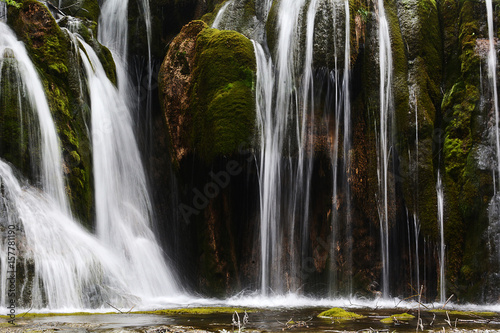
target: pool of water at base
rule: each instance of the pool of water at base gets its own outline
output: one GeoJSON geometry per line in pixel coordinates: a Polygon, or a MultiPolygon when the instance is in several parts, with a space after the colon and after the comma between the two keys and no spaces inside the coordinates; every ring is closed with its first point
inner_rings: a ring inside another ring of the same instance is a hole
{"type": "MultiPolygon", "coordinates": [[[[420,320],[418,308],[371,309],[365,308],[350,310],[365,317],[361,319],[343,321],[332,319],[318,318],[317,315],[328,308],[309,307],[297,309],[262,309],[238,308],[239,323],[242,324],[246,309],[248,316],[248,321],[243,326],[242,332],[394,332],[412,332],[425,331],[500,331],[500,313],[493,314],[445,312],[433,312],[428,309],[420,309],[420,320]],[[408,321],[398,321],[388,324],[382,323],[380,319],[406,312],[416,317],[408,321]]],[[[16,326],[9,325],[4,318],[0,324],[0,332],[105,332],[225,332],[239,332],[238,317],[230,313],[202,314],[154,314],[119,313],[115,314],[73,315],[22,318],[16,318],[16,326]]]]}

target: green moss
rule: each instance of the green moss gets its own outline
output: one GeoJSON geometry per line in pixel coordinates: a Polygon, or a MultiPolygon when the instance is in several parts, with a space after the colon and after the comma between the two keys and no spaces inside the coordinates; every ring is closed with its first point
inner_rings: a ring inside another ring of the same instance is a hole
{"type": "Polygon", "coordinates": [[[451,311],[443,309],[438,309],[434,310],[430,310],[430,312],[435,313],[447,313],[450,315],[456,316],[471,317],[489,317],[498,316],[498,313],[485,311],[484,312],[478,311],[463,311],[453,310],[451,311]]]}
{"type": "MultiPolygon", "coordinates": [[[[26,312],[24,313],[20,313],[15,316],[18,318],[38,318],[49,317],[70,316],[85,316],[106,315],[115,314],[118,312],[109,312],[103,313],[95,312],[97,313],[87,312],[83,312],[61,313],[40,313],[30,312],[26,312]]],[[[10,316],[0,315],[0,318],[3,318],[8,319],[9,317],[10,316]]]]}
{"type": "Polygon", "coordinates": [[[329,318],[333,319],[337,321],[343,321],[360,319],[364,318],[364,316],[351,312],[349,312],[343,309],[339,308],[333,308],[326,311],[322,312],[317,316],[320,318],[329,318]]]}
{"type": "Polygon", "coordinates": [[[65,37],[47,8],[42,4],[34,0],[25,0],[20,9],[10,9],[8,17],[9,23],[24,42],[37,66],[40,70],[49,74],[57,76],[66,74],[68,70],[68,59],[67,50],[69,50],[69,42],[65,37]]]}
{"type": "Polygon", "coordinates": [[[255,117],[255,104],[253,92],[254,77],[256,68],[255,58],[251,42],[239,33],[231,31],[220,31],[213,29],[205,29],[197,36],[193,86],[191,96],[191,110],[193,118],[193,126],[191,132],[192,145],[201,157],[208,162],[218,155],[229,155],[236,151],[241,143],[250,140],[253,134],[255,117]]]}
{"type": "Polygon", "coordinates": [[[257,310],[251,309],[250,310],[246,309],[229,307],[199,307],[195,308],[171,309],[158,310],[152,311],[143,311],[131,312],[137,314],[146,314],[169,315],[184,315],[188,314],[197,315],[222,314],[231,314],[236,312],[241,313],[245,311],[248,313],[257,312],[257,310]]]}
{"type": "Polygon", "coordinates": [[[457,294],[471,301],[481,301],[480,290],[484,284],[487,268],[477,257],[488,257],[484,237],[488,224],[486,215],[488,203],[492,193],[491,186],[491,173],[480,169],[475,156],[476,147],[483,136],[484,129],[478,123],[480,108],[480,68],[481,60],[476,52],[477,38],[484,38],[482,28],[484,4],[471,0],[459,1],[446,0],[441,5],[441,19],[444,35],[443,51],[445,67],[444,86],[445,93],[441,106],[442,112],[439,118],[442,127],[445,131],[444,141],[441,148],[444,159],[445,178],[445,240],[447,248],[447,280],[448,292],[457,294]]]}
{"type": "Polygon", "coordinates": [[[10,6],[13,6],[17,8],[20,8],[21,4],[14,0],[0,0],[0,1],[5,3],[10,6]]]}
{"type": "Polygon", "coordinates": [[[467,158],[473,143],[472,139],[471,124],[472,117],[479,99],[479,92],[477,87],[471,84],[467,84],[462,81],[456,83],[443,99],[442,108],[446,113],[445,118],[447,122],[445,142],[443,148],[443,153],[445,157],[445,164],[446,172],[452,176],[455,181],[461,179],[467,158]]]}
{"type": "Polygon", "coordinates": [[[415,318],[416,317],[412,315],[407,313],[403,313],[399,314],[391,315],[391,316],[380,320],[381,322],[385,324],[389,324],[400,321],[409,321],[415,318]]]}

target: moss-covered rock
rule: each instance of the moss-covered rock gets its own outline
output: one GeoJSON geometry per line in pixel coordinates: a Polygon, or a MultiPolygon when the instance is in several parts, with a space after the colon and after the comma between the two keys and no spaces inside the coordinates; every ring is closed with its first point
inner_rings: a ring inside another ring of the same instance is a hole
{"type": "Polygon", "coordinates": [[[402,314],[398,314],[392,315],[389,317],[381,319],[380,321],[385,324],[390,324],[401,321],[409,321],[415,318],[416,317],[412,315],[407,313],[400,313],[402,314]]]}
{"type": "Polygon", "coordinates": [[[255,106],[253,88],[256,66],[252,43],[239,33],[209,29],[202,21],[194,21],[184,27],[180,35],[172,43],[160,73],[160,89],[164,108],[169,124],[173,146],[178,161],[189,152],[194,152],[208,163],[216,156],[229,155],[237,151],[240,144],[250,141],[254,132],[255,106]]]}
{"type": "Polygon", "coordinates": [[[254,133],[255,111],[255,99],[253,90],[256,62],[252,44],[247,38],[236,32],[211,29],[206,29],[198,35],[195,60],[196,66],[193,73],[195,79],[191,95],[192,104],[191,109],[193,116],[193,128],[191,132],[192,143],[200,156],[207,161],[218,155],[229,155],[237,151],[241,144],[250,141],[254,133]]]}
{"type": "Polygon", "coordinates": [[[193,21],[185,26],[179,34],[172,42],[159,73],[159,83],[160,99],[164,113],[168,123],[171,139],[172,157],[174,161],[180,161],[188,153],[191,122],[192,116],[189,110],[191,102],[190,93],[194,78],[192,74],[195,66],[194,60],[196,40],[198,35],[202,30],[207,28],[206,24],[201,21],[193,21]]]}
{"type": "Polygon", "coordinates": [[[364,318],[364,316],[357,314],[353,312],[349,312],[341,308],[333,308],[322,312],[317,316],[320,318],[330,318],[336,321],[343,321],[360,319],[364,318]]]}

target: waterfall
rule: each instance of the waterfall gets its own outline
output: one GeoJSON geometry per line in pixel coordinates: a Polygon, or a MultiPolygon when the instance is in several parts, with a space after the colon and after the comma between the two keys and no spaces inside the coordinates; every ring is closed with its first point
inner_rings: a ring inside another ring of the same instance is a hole
{"type": "Polygon", "coordinates": [[[495,116],[494,129],[494,136],[496,155],[496,171],[494,168],[492,173],[493,175],[494,194],[490,204],[489,213],[490,217],[490,221],[489,231],[490,235],[493,239],[493,246],[489,246],[492,251],[492,255],[491,256],[495,263],[494,265],[498,265],[500,254],[499,225],[498,218],[500,210],[499,209],[499,201],[500,195],[498,191],[500,187],[496,182],[500,177],[500,135],[499,131],[500,121],[497,80],[497,64],[496,43],[495,39],[496,35],[494,24],[494,10],[492,0],[486,0],[489,45],[488,56],[488,74],[491,94],[495,116]]]}
{"type": "MultiPolygon", "coordinates": [[[[141,13],[145,21],[147,45],[148,45],[147,74],[147,87],[142,87],[142,75],[139,75],[136,90],[132,87],[128,71],[129,66],[128,39],[128,0],[105,0],[101,8],[101,14],[99,20],[98,40],[104,45],[109,48],[113,55],[117,69],[118,80],[120,93],[129,106],[135,108],[139,114],[143,106],[141,101],[145,100],[144,116],[138,116],[138,119],[145,119],[143,133],[147,135],[151,132],[152,120],[152,83],[153,75],[151,45],[152,32],[151,19],[149,0],[143,0],[139,1],[141,13]],[[147,88],[144,94],[144,88],[147,88]]],[[[146,137],[146,150],[151,143],[151,137],[146,137]]]]}
{"type": "Polygon", "coordinates": [[[115,59],[115,62],[119,62],[124,67],[126,68],[128,52],[128,0],[106,0],[101,7],[101,14],[99,20],[99,25],[98,38],[100,42],[111,50],[115,59]]]}
{"type": "MultiPolygon", "coordinates": [[[[177,286],[172,273],[165,263],[162,253],[151,230],[152,210],[147,187],[146,179],[132,125],[131,115],[126,103],[130,87],[127,72],[127,32],[128,28],[127,13],[128,1],[116,0],[106,0],[101,11],[99,38],[102,43],[111,49],[117,64],[119,91],[114,88],[107,78],[93,50],[85,45],[85,49],[90,56],[90,62],[85,60],[88,78],[94,83],[89,85],[92,102],[92,116],[95,182],[97,202],[97,224],[99,237],[122,251],[131,262],[134,269],[134,284],[139,294],[167,296],[177,292],[177,286]]],[[[151,20],[148,0],[141,0],[141,8],[145,16],[148,45],[149,95],[151,92],[151,20]]]]}
{"type": "MultiPolygon", "coordinates": [[[[310,95],[312,87],[311,72],[312,52],[305,60],[304,69],[309,72],[303,76],[306,87],[297,85],[299,81],[296,73],[299,48],[300,18],[306,1],[283,0],[279,5],[277,40],[275,61],[267,61],[262,48],[257,46],[258,72],[257,97],[257,122],[259,126],[261,147],[259,171],[260,198],[261,276],[261,291],[266,296],[270,289],[282,293],[285,289],[294,291],[300,284],[299,268],[300,259],[298,255],[300,245],[296,246],[296,229],[301,230],[299,237],[306,237],[305,228],[308,222],[309,189],[311,161],[306,150],[311,138],[307,137],[307,128],[311,119],[310,95]],[[290,266],[284,268],[284,263],[290,266]],[[287,186],[287,191],[282,190],[287,186]]],[[[312,48],[312,31],[310,29],[307,43],[311,45],[305,48],[312,48]]],[[[309,8],[314,13],[309,13],[314,19],[315,11],[313,3],[309,8]]],[[[303,239],[299,243],[307,241],[303,239]]]]}
{"type": "MultiPolygon", "coordinates": [[[[275,240],[277,231],[275,225],[271,224],[269,220],[277,216],[276,206],[273,206],[269,199],[276,197],[277,188],[273,187],[265,187],[265,182],[269,181],[277,175],[271,174],[268,170],[277,163],[271,153],[262,149],[261,154],[261,160],[259,169],[260,203],[261,208],[260,213],[261,222],[260,227],[261,274],[261,290],[263,295],[266,295],[269,286],[269,282],[271,254],[271,241],[275,240]],[[266,170],[267,173],[262,172],[266,170]]],[[[262,145],[266,144],[265,148],[273,149],[272,142],[266,141],[266,138],[272,136],[273,132],[272,122],[273,100],[274,80],[272,59],[267,59],[264,51],[261,45],[253,41],[255,50],[257,65],[256,99],[257,113],[257,122],[260,134],[260,141],[262,145]]]]}
{"type": "Polygon", "coordinates": [[[492,0],[486,0],[487,13],[488,31],[489,44],[488,61],[488,71],[492,93],[495,115],[495,141],[497,156],[497,167],[498,175],[500,175],[500,146],[499,121],[500,117],[499,112],[498,94],[497,87],[497,60],[495,42],[495,37],[493,17],[493,9],[492,0]]]}
{"type": "MultiPolygon", "coordinates": [[[[4,227],[12,226],[16,233],[16,242],[17,246],[16,261],[22,262],[26,276],[15,300],[30,299],[30,303],[20,305],[27,307],[54,309],[81,309],[101,306],[108,302],[120,306],[130,305],[129,291],[123,278],[128,274],[116,256],[63,211],[53,197],[28,185],[21,185],[15,177],[12,168],[0,159],[0,181],[2,185],[2,203],[5,210],[7,223],[4,227]],[[22,229],[25,239],[21,234],[22,229]],[[22,246],[29,243],[28,247],[22,246]]],[[[1,262],[1,272],[8,272],[6,259],[1,262]]],[[[2,246],[2,251],[7,251],[5,242],[2,246]]],[[[5,298],[0,306],[6,306],[5,298]]],[[[4,284],[5,278],[0,283],[4,284]]]]}
{"type": "Polygon", "coordinates": [[[217,29],[221,29],[222,27],[221,23],[229,6],[231,6],[231,8],[234,4],[234,0],[229,0],[225,2],[225,3],[220,9],[217,14],[212,24],[212,28],[217,29]]]}
{"type": "Polygon", "coordinates": [[[446,301],[445,271],[445,252],[444,229],[444,202],[443,187],[440,173],[438,170],[437,183],[436,185],[437,197],[438,219],[440,235],[440,260],[439,264],[440,270],[439,280],[440,298],[440,302],[443,303],[446,301]]]}
{"type": "MultiPolygon", "coordinates": [[[[117,259],[91,235],[72,219],[67,202],[62,175],[62,163],[59,144],[55,128],[40,79],[22,43],[18,41],[13,33],[5,24],[0,22],[0,72],[6,61],[10,61],[18,73],[19,96],[28,100],[38,122],[31,131],[39,132],[42,164],[41,171],[41,191],[29,185],[21,185],[14,175],[14,170],[0,159],[1,205],[2,226],[8,231],[11,225],[16,230],[15,241],[17,245],[15,253],[16,261],[22,262],[26,276],[21,285],[22,289],[17,291],[19,295],[32,301],[22,306],[45,307],[52,309],[75,308],[79,309],[99,306],[108,301],[118,304],[123,304],[121,295],[127,295],[128,291],[123,282],[124,271],[119,268],[117,259]]],[[[2,237],[0,266],[4,278],[7,271],[6,237],[2,237]]],[[[6,305],[5,292],[7,279],[2,279],[0,283],[2,292],[1,307],[6,305]]]]}
{"type": "Polygon", "coordinates": [[[378,146],[378,173],[379,195],[378,199],[379,207],[380,225],[382,256],[382,278],[383,298],[389,297],[389,209],[389,163],[391,150],[392,122],[393,113],[392,104],[392,91],[393,67],[391,44],[389,27],[385,12],[383,0],[378,0],[379,26],[379,55],[380,77],[380,110],[378,146]]]}
{"type": "MultiPolygon", "coordinates": [[[[344,67],[342,89],[343,113],[344,120],[343,127],[343,139],[344,161],[344,188],[346,200],[346,233],[349,240],[352,236],[351,213],[351,207],[350,188],[348,180],[348,176],[350,172],[351,162],[350,154],[351,146],[351,117],[350,94],[350,41],[350,16],[349,1],[345,0],[345,36],[344,59],[344,67]]],[[[349,241],[348,252],[347,257],[348,271],[352,272],[352,268],[353,260],[352,253],[353,249],[353,245],[352,241],[349,241]]],[[[353,295],[352,277],[352,273],[349,273],[351,276],[348,283],[348,294],[353,295]]]]}
{"type": "Polygon", "coordinates": [[[65,190],[62,169],[62,161],[58,138],[52,117],[45,95],[44,89],[33,64],[30,59],[22,42],[18,41],[15,35],[5,23],[0,22],[0,82],[1,80],[1,70],[7,60],[15,59],[13,64],[17,70],[20,79],[19,86],[19,94],[26,96],[38,122],[35,126],[39,127],[41,159],[40,181],[45,192],[54,198],[64,212],[69,213],[69,208],[65,190]]]}
{"type": "Polygon", "coordinates": [[[130,268],[128,279],[134,294],[150,297],[171,295],[177,292],[176,282],[164,259],[151,228],[152,209],[148,194],[146,180],[132,126],[131,115],[119,92],[107,77],[97,55],[92,48],[81,39],[78,40],[84,48],[80,54],[86,69],[92,114],[92,139],[96,204],[97,236],[105,243],[123,256],[123,260],[128,262],[130,268]]]}

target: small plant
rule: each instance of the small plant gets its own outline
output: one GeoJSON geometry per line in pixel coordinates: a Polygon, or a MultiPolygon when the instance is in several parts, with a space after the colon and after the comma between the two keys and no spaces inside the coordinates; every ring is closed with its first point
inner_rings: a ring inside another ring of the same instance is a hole
{"type": "Polygon", "coordinates": [[[238,333],[244,332],[243,331],[245,327],[247,323],[248,325],[248,317],[249,317],[246,311],[245,310],[243,318],[240,322],[240,317],[237,311],[236,310],[233,314],[232,319],[233,331],[233,333],[236,327],[238,328],[238,333]]]}
{"type": "Polygon", "coordinates": [[[357,13],[361,18],[363,22],[367,22],[369,17],[370,13],[367,9],[363,8],[359,8],[357,11],[357,13]]]}

